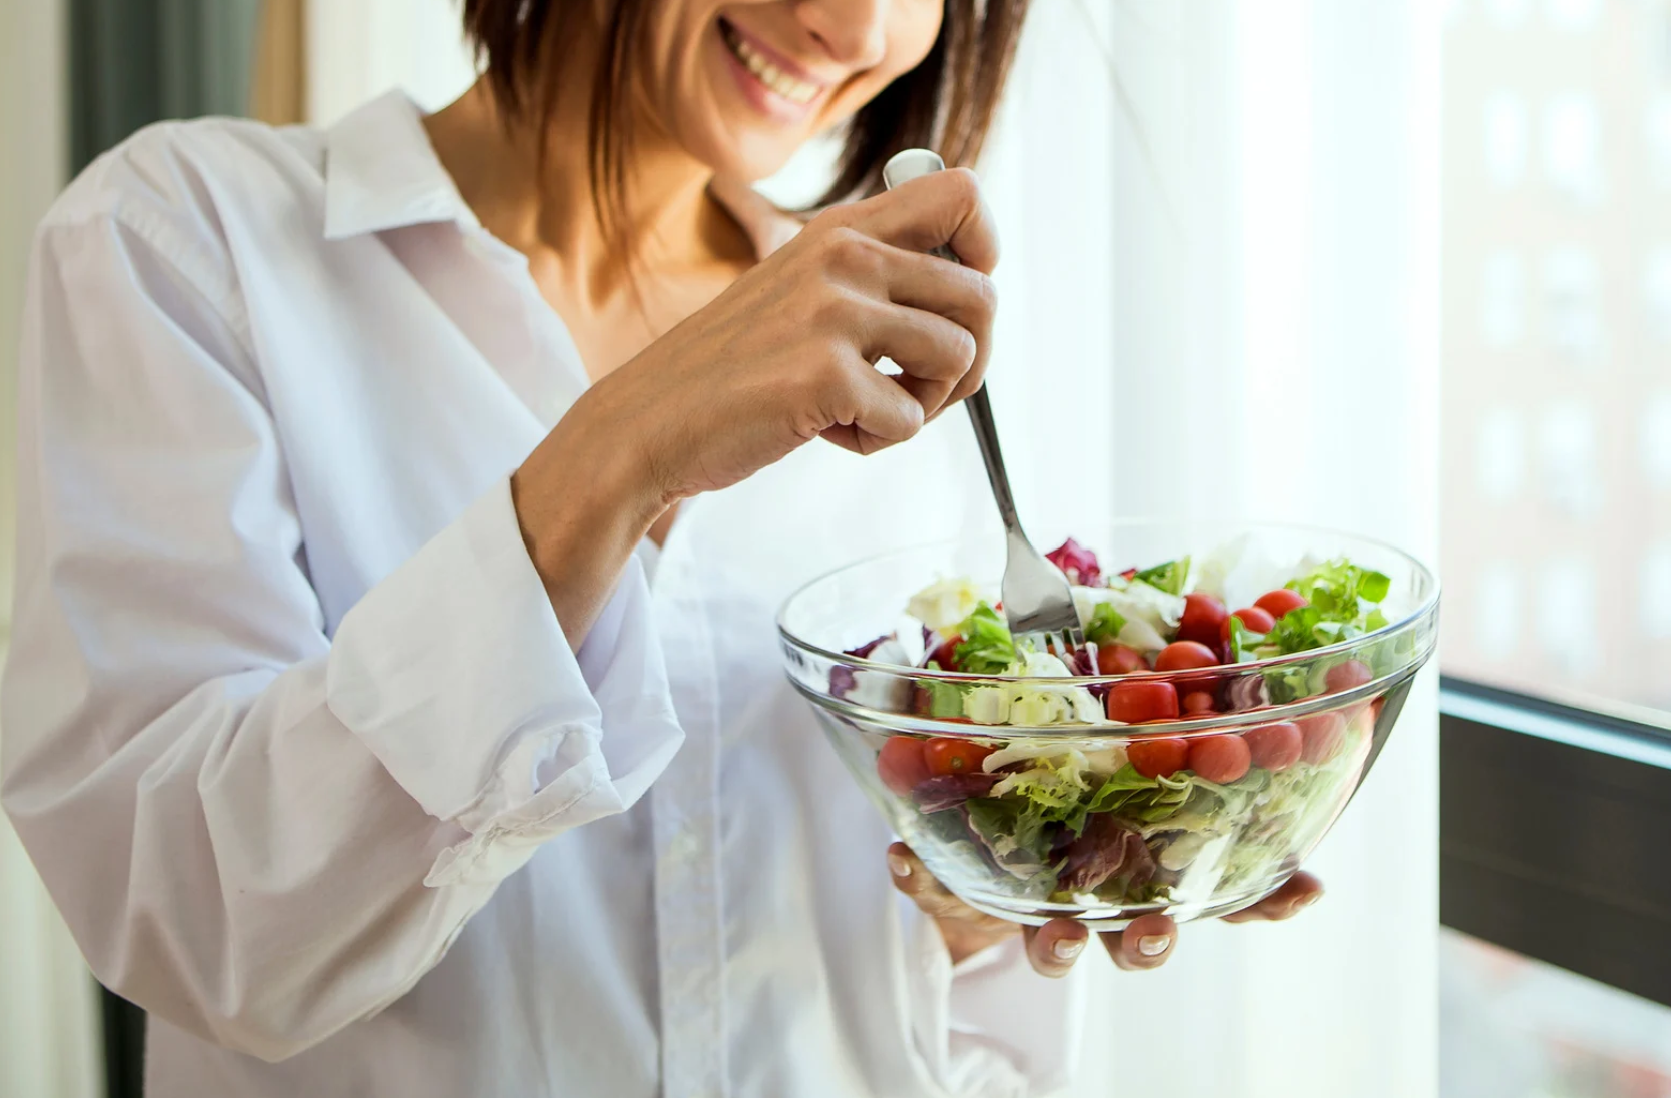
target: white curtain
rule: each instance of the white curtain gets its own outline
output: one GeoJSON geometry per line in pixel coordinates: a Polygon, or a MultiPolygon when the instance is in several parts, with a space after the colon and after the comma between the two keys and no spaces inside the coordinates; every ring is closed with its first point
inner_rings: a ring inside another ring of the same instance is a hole
{"type": "MultiPolygon", "coordinates": [[[[984,173],[1005,226],[1001,342],[992,384],[1005,432],[1025,466],[1027,508],[1043,528],[1051,515],[1087,515],[1086,496],[1119,515],[1230,516],[1330,525],[1383,538],[1436,560],[1438,324],[1438,0],[1044,0],[1037,4],[1002,135],[984,173]],[[1079,468],[1120,471],[1110,483],[1062,473],[1063,436],[1072,437],[1079,468]]],[[[1428,671],[1363,792],[1310,864],[1330,889],[1324,902],[1285,926],[1186,926],[1176,956],[1160,974],[1124,974],[1104,964],[1085,1054],[1085,1093],[1304,1098],[1420,1098],[1436,1093],[1437,775],[1436,669],[1428,671]]]]}
{"type": "MultiPolygon", "coordinates": [[[[0,4],[0,657],[9,635],[15,519],[14,484],[16,357],[27,254],[35,225],[62,184],[68,146],[63,40],[67,4],[60,0],[0,4]]],[[[8,822],[0,815],[0,1095],[87,1098],[102,1093],[96,987],[8,822]]]]}
{"type": "MultiPolygon", "coordinates": [[[[1442,0],[1038,0],[1001,130],[983,171],[1003,226],[1002,317],[992,385],[1018,489],[1041,537],[1068,516],[1133,515],[1270,518],[1331,525],[1384,538],[1436,559],[1438,304],[1438,51],[1442,0]]],[[[1126,975],[1100,963],[1079,1094],[1165,1094],[1191,1098],[1423,1098],[1436,1092],[1437,770],[1434,671],[1427,673],[1363,792],[1311,864],[1330,888],[1326,901],[1286,926],[1190,926],[1164,972],[1126,975]]],[[[315,118],[326,121],[385,87],[403,83],[424,105],[439,105],[470,80],[449,0],[315,0],[310,9],[310,84],[315,118]]],[[[814,149],[767,188],[781,198],[813,192],[828,150],[814,149]]]]}
{"type": "Polygon", "coordinates": [[[311,122],[327,125],[374,96],[393,87],[403,88],[423,107],[433,111],[456,97],[473,80],[474,68],[462,39],[459,0],[306,0],[307,111],[311,122]]]}

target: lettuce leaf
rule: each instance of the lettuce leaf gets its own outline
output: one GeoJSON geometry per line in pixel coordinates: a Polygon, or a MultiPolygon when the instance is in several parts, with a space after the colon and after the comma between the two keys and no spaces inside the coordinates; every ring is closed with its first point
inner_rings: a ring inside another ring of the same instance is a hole
{"type": "Polygon", "coordinates": [[[964,715],[964,698],[966,689],[963,684],[936,680],[919,680],[928,695],[928,716],[940,719],[952,717],[960,717],[964,715]]]}
{"type": "Polygon", "coordinates": [[[1227,619],[1230,639],[1229,644],[1232,663],[1245,662],[1254,658],[1249,651],[1251,647],[1251,639],[1259,636],[1247,629],[1241,618],[1233,615],[1227,619]]]}
{"type": "Polygon", "coordinates": [[[1094,608],[1086,628],[1086,638],[1099,645],[1114,642],[1126,624],[1126,620],[1110,602],[1100,602],[1094,608]]]}
{"type": "Polygon", "coordinates": [[[972,674],[1002,674],[1016,659],[1016,647],[1006,623],[990,605],[982,601],[957,630],[964,639],[954,647],[953,656],[960,671],[972,674]]]}
{"type": "Polygon", "coordinates": [[[1138,572],[1134,579],[1148,584],[1170,595],[1181,596],[1188,578],[1190,567],[1190,558],[1186,556],[1177,560],[1158,565],[1138,572]]]}
{"type": "Polygon", "coordinates": [[[1253,650],[1258,659],[1313,650],[1356,638],[1384,627],[1388,621],[1378,605],[1390,591],[1390,579],[1384,574],[1357,566],[1342,558],[1321,564],[1288,583],[1287,587],[1308,600],[1308,604],[1291,611],[1276,622],[1271,631],[1253,650]]]}
{"type": "Polygon", "coordinates": [[[1301,595],[1328,621],[1352,621],[1388,596],[1391,579],[1382,573],[1359,567],[1342,558],[1318,565],[1309,572],[1288,583],[1287,587],[1301,595]]]}
{"type": "Polygon", "coordinates": [[[1028,881],[1053,872],[1048,862],[1052,841],[1050,822],[1037,804],[1018,798],[989,799],[977,798],[965,803],[969,824],[998,865],[1017,878],[1028,881]]]}

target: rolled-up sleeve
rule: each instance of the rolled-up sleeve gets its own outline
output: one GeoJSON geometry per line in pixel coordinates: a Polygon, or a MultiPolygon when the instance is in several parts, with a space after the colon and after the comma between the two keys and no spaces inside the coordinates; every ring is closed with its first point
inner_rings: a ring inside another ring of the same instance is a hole
{"type": "Polygon", "coordinates": [[[923,1074],[933,1083],[935,1098],[1045,1098],[1062,1093],[1071,1083],[1078,1063],[1085,992],[1083,972],[1076,970],[1058,981],[1041,977],[1030,967],[1019,935],[954,965],[936,923],[903,897],[897,902],[905,925],[905,957],[912,1043],[923,1074]]]}
{"type": "Polygon", "coordinates": [[[113,989],[186,1030],[268,1060],[293,1055],[396,1000],[430,969],[498,884],[555,835],[632,806],[681,744],[638,563],[634,560],[579,654],[572,653],[522,542],[507,483],[501,480],[360,600],[327,637],[278,440],[241,340],[235,307],[200,257],[173,250],[145,218],[96,217],[44,229],[33,259],[20,380],[19,564],[11,651],[0,696],[5,807],[97,976],[113,989]]]}
{"type": "Polygon", "coordinates": [[[396,782],[434,818],[457,822],[471,837],[443,853],[427,880],[430,885],[494,882],[524,863],[539,843],[568,828],[630,808],[667,764],[681,739],[653,635],[644,576],[636,558],[630,560],[624,580],[577,656],[573,656],[523,544],[507,483],[502,481],[345,615],[326,659],[325,702],[331,713],[373,753],[396,782]],[[473,738],[455,733],[466,727],[493,731],[473,738]]]}

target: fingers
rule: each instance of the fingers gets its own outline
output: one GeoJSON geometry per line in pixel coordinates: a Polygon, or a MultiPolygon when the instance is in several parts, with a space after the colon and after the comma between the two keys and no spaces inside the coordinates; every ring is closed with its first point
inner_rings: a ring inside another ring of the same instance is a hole
{"type": "Polygon", "coordinates": [[[1134,971],[1160,968],[1173,954],[1178,929],[1171,918],[1156,913],[1135,918],[1123,931],[1101,934],[1102,940],[1115,964],[1122,970],[1134,971]]]}
{"type": "Polygon", "coordinates": [[[893,380],[918,400],[926,419],[933,417],[944,407],[958,385],[971,369],[977,356],[976,338],[964,327],[937,314],[890,304],[876,306],[868,320],[868,337],[863,352],[870,362],[885,356],[893,360],[902,372],[893,380]]]}
{"type": "Polygon", "coordinates": [[[953,904],[961,904],[927,869],[910,848],[902,842],[895,842],[888,847],[887,855],[891,877],[896,889],[912,898],[922,910],[931,915],[949,914],[953,904]]]}
{"type": "MultiPolygon", "coordinates": [[[[836,341],[855,341],[870,363],[885,355],[900,366],[904,374],[897,383],[919,400],[926,420],[977,390],[984,378],[997,306],[994,282],[978,269],[949,262],[877,235],[878,226],[849,207],[828,212],[806,238],[804,254],[815,262],[826,291],[836,290],[814,322],[828,326],[836,341]]],[[[861,431],[830,430],[825,437],[863,452],[899,440],[877,430],[871,440],[861,431]]]]}
{"type": "Polygon", "coordinates": [[[948,245],[964,265],[988,275],[996,266],[999,256],[995,221],[982,196],[977,178],[968,169],[951,169],[909,181],[884,194],[842,208],[840,216],[887,243],[916,252],[927,252],[942,245],[948,245]]]}
{"type": "Polygon", "coordinates": [[[922,398],[928,418],[973,392],[981,384],[989,356],[997,306],[996,284],[981,272],[875,240],[848,226],[827,232],[821,256],[838,279],[853,289],[828,316],[845,339],[854,323],[869,361],[886,355],[900,365],[907,376],[906,387],[922,398]],[[932,382],[922,385],[911,378],[932,382]]]}
{"type": "Polygon", "coordinates": [[[818,432],[828,440],[860,454],[870,454],[913,437],[926,422],[926,413],[918,398],[897,380],[878,371],[867,361],[854,356],[853,361],[844,364],[839,373],[829,384],[824,397],[821,420],[828,425],[818,432]]]}
{"type": "Polygon", "coordinates": [[[939,919],[986,917],[964,904],[937,879],[906,844],[896,841],[888,849],[887,855],[892,879],[896,888],[908,896],[926,913],[939,919]]]}
{"type": "Polygon", "coordinates": [[[996,283],[981,273],[931,257],[889,249],[891,253],[885,272],[888,296],[894,303],[950,320],[973,338],[974,357],[940,406],[930,409],[930,416],[972,394],[983,382],[992,344],[992,336],[997,310],[996,283]]]}
{"type": "Polygon", "coordinates": [[[1026,927],[1023,932],[1027,956],[1035,971],[1046,978],[1061,978],[1069,972],[1089,941],[1089,932],[1083,924],[1073,920],[1057,918],[1040,927],[1026,927]]]}
{"type": "Polygon", "coordinates": [[[882,259],[877,272],[882,281],[882,292],[893,302],[945,316],[959,323],[984,343],[989,335],[997,307],[996,285],[990,277],[976,270],[950,263],[942,259],[878,243],[882,259]]]}
{"type": "Polygon", "coordinates": [[[1321,882],[1311,874],[1302,871],[1297,873],[1270,895],[1241,911],[1223,917],[1224,922],[1237,923],[1259,921],[1281,921],[1294,916],[1320,899],[1324,892],[1321,882]]]}
{"type": "Polygon", "coordinates": [[[944,887],[904,843],[894,843],[887,852],[891,875],[896,887],[911,898],[921,910],[934,919],[954,964],[1016,935],[1020,928],[1017,924],[994,917],[969,906],[944,887]]]}

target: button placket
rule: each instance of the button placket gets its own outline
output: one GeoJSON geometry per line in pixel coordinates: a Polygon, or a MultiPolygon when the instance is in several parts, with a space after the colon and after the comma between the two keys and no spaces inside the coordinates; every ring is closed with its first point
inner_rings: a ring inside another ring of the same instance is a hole
{"type": "Polygon", "coordinates": [[[669,677],[687,738],[677,755],[651,790],[655,863],[656,927],[661,993],[663,1094],[668,1098],[716,1098],[725,1093],[722,906],[719,875],[717,679],[711,651],[711,635],[699,597],[693,568],[679,550],[682,539],[671,539],[659,565],[655,593],[669,677]]]}

